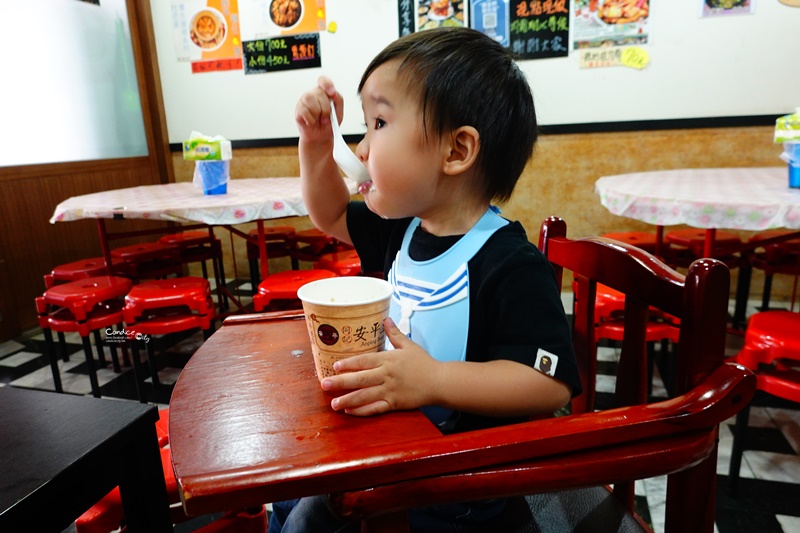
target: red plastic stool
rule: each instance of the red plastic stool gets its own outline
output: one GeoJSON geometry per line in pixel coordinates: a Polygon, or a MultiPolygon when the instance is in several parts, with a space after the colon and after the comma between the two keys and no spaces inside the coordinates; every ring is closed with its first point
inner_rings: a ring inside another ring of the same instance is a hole
{"type": "Polygon", "coordinates": [[[225,306],[226,302],[222,288],[225,281],[224,267],[221,241],[206,230],[196,230],[164,235],[157,242],[175,249],[179,255],[179,261],[183,264],[200,263],[203,278],[209,279],[206,263],[211,260],[218,297],[218,304],[222,310],[225,306]]]}
{"type": "MultiPolygon", "coordinates": [[[[751,267],[764,271],[764,283],[762,297],[761,312],[769,309],[773,276],[777,274],[791,275],[795,277],[795,289],[792,296],[792,309],[793,309],[796,292],[797,277],[800,276],[800,238],[777,243],[769,244],[758,249],[750,257],[751,267]]],[[[764,240],[783,236],[796,231],[790,230],[768,230],[754,235],[749,239],[749,243],[757,243],[764,240]]]]}
{"type": "MultiPolygon", "coordinates": [[[[669,247],[665,252],[665,256],[671,264],[686,268],[695,260],[703,257],[706,229],[692,229],[676,230],[666,233],[665,240],[669,247]]],[[[733,246],[742,244],[740,237],[733,233],[716,229],[715,236],[715,246],[733,246]]],[[[738,266],[738,256],[730,255],[724,255],[714,258],[724,262],[731,268],[738,266]]]]}
{"type": "MultiPolygon", "coordinates": [[[[292,251],[296,248],[295,239],[296,229],[292,226],[265,226],[263,229],[268,258],[275,258],[290,257],[292,269],[297,271],[298,267],[297,261],[292,255],[292,251]]],[[[260,281],[259,260],[260,262],[260,250],[258,245],[250,240],[248,240],[246,245],[247,257],[249,265],[251,285],[254,291],[260,281]]],[[[258,229],[254,229],[248,232],[249,237],[256,240],[258,239],[258,229]]]]}
{"type": "Polygon", "coordinates": [[[650,253],[655,254],[657,246],[657,234],[643,231],[633,231],[629,232],[606,233],[600,236],[602,237],[612,239],[637,247],[650,253]]]}
{"type": "MultiPolygon", "coordinates": [[[[144,341],[149,369],[154,388],[158,388],[160,384],[154,350],[149,341],[151,336],[172,333],[194,329],[201,329],[205,340],[213,333],[215,313],[208,280],[198,277],[185,277],[146,281],[135,286],[126,295],[123,313],[126,329],[135,337],[135,341],[144,341]]],[[[145,402],[145,394],[141,383],[143,376],[138,350],[139,342],[133,342],[133,365],[138,398],[141,402],[145,402]]]]}
{"type": "Polygon", "coordinates": [[[143,243],[111,249],[111,258],[121,259],[122,263],[114,272],[136,280],[161,278],[171,275],[181,276],[182,272],[182,266],[177,249],[160,243],[143,243]]]}
{"type": "MultiPolygon", "coordinates": [[[[93,333],[100,363],[106,364],[99,330],[117,326],[121,327],[123,322],[122,309],[122,298],[131,289],[132,281],[126,278],[114,276],[96,276],[56,285],[46,290],[43,295],[35,299],[39,324],[44,334],[56,391],[63,392],[53,344],[52,331],[61,333],[76,332],[81,336],[93,395],[100,398],[99,386],[89,336],[93,333]]],[[[112,363],[115,372],[121,372],[115,347],[111,343],[112,363]]]]}
{"type": "Polygon", "coordinates": [[[338,240],[332,236],[328,235],[317,229],[313,228],[308,230],[297,232],[295,238],[297,245],[292,252],[292,256],[295,261],[315,262],[319,260],[321,256],[325,254],[353,250],[352,246],[338,240]],[[305,244],[305,246],[300,246],[300,244],[305,244]]]}
{"type": "MultiPolygon", "coordinates": [[[[750,319],[747,326],[743,348],[731,361],[741,364],[756,373],[757,389],[767,394],[794,402],[800,402],[800,326],[800,314],[787,311],[768,311],[754,314],[750,319]]],[[[739,474],[749,416],[749,404],[737,414],[729,473],[731,489],[735,491],[738,486],[739,474]]]]}
{"type": "Polygon", "coordinates": [[[322,255],[318,261],[314,263],[314,269],[320,269],[329,270],[340,276],[354,276],[362,273],[360,258],[355,250],[349,250],[347,251],[330,253],[322,255]]]}
{"type": "Polygon", "coordinates": [[[292,270],[275,273],[270,275],[258,285],[257,291],[253,298],[253,303],[255,311],[259,312],[265,310],[274,300],[297,300],[297,292],[300,287],[309,282],[338,276],[329,270],[292,270]]]}
{"type": "MultiPolygon", "coordinates": [[[[103,257],[95,257],[76,261],[60,265],[54,267],[50,273],[44,276],[45,287],[49,288],[57,284],[84,279],[88,277],[108,275],[103,257]]],[[[115,267],[119,266],[124,262],[119,258],[112,258],[112,272],[115,267]]]]}

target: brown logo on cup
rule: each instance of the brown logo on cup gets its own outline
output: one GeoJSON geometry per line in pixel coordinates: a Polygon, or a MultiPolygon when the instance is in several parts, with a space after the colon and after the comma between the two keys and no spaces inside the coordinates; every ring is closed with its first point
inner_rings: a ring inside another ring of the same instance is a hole
{"type": "Polygon", "coordinates": [[[317,334],[321,341],[326,345],[331,346],[337,343],[339,339],[339,334],[337,330],[332,326],[328,324],[321,324],[317,330],[317,334]]]}

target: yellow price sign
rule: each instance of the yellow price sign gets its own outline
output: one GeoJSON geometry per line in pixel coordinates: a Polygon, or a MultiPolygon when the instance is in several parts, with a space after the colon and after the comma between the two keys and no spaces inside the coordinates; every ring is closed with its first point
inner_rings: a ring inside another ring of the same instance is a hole
{"type": "Polygon", "coordinates": [[[620,60],[622,65],[642,70],[649,62],[649,54],[645,49],[638,47],[628,47],[622,51],[622,54],[620,60]]]}

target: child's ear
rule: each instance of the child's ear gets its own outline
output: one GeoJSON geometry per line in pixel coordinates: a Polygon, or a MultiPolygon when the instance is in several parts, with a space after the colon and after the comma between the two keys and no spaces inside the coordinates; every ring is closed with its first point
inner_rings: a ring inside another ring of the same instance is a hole
{"type": "Polygon", "coordinates": [[[445,174],[454,175],[462,173],[470,169],[476,161],[480,148],[480,136],[477,130],[471,126],[461,126],[452,132],[443,148],[446,152],[444,156],[443,170],[445,174]]]}

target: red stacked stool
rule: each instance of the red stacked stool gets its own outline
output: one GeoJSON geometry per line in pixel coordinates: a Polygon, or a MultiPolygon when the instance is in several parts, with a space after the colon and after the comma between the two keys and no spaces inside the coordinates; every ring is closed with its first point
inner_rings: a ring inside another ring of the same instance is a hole
{"type": "Polygon", "coordinates": [[[260,312],[265,310],[275,301],[280,300],[294,307],[301,307],[297,298],[298,289],[309,282],[338,276],[329,270],[314,270],[290,270],[271,274],[257,286],[257,291],[252,298],[255,311],[260,312]]]}
{"type": "Polygon", "coordinates": [[[314,269],[320,269],[329,270],[335,273],[339,276],[354,276],[362,273],[361,262],[360,258],[355,250],[346,250],[348,251],[336,252],[322,255],[314,264],[314,269]]]}
{"type": "MultiPolygon", "coordinates": [[[[735,357],[728,360],[746,366],[756,374],[758,391],[793,402],[800,402],[800,326],[800,314],[788,311],[767,311],[754,314],[750,319],[747,326],[743,348],[735,357]]],[[[737,491],[742,456],[746,439],[750,407],[749,403],[737,415],[729,471],[730,486],[732,491],[737,491]]]]}
{"type": "MultiPolygon", "coordinates": [[[[792,310],[794,305],[797,278],[800,273],[800,238],[765,245],[759,248],[749,257],[752,267],[764,271],[764,283],[762,297],[761,311],[769,310],[773,277],[776,274],[793,275],[795,279],[795,288],[792,295],[792,310]]],[[[754,235],[749,240],[750,244],[765,240],[784,236],[796,232],[793,230],[768,230],[754,235]]]]}
{"type": "Polygon", "coordinates": [[[221,310],[225,307],[224,294],[222,290],[225,280],[221,241],[213,236],[208,230],[198,230],[164,235],[157,242],[177,250],[179,261],[183,264],[200,263],[203,278],[209,279],[206,263],[210,260],[214,273],[214,278],[218,296],[218,304],[221,310]]]}
{"type": "Polygon", "coordinates": [[[337,239],[315,228],[298,232],[295,234],[296,247],[292,252],[292,256],[295,261],[315,262],[319,260],[322,255],[330,253],[352,250],[352,246],[337,240],[337,239]]]}
{"type": "MultiPolygon", "coordinates": [[[[45,288],[50,288],[56,285],[87,278],[87,277],[102,276],[108,274],[103,256],[75,261],[54,267],[50,273],[44,275],[45,288]]],[[[62,354],[62,359],[65,363],[69,360],[64,333],[59,331],[57,334],[62,354]]],[[[117,266],[123,262],[119,259],[113,259],[112,265],[117,266]]],[[[123,346],[123,351],[124,357],[127,361],[127,352],[123,346]]]]}
{"type": "Polygon", "coordinates": [[[152,336],[201,329],[205,340],[213,333],[215,313],[208,280],[200,277],[187,276],[185,277],[146,281],[134,286],[126,295],[123,315],[126,330],[135,337],[132,350],[134,371],[138,398],[142,402],[147,401],[142,383],[144,377],[138,350],[139,340],[145,344],[149,372],[154,388],[160,387],[154,349],[150,341],[152,336]]]}
{"type": "MultiPolygon", "coordinates": [[[[42,296],[36,298],[36,302],[39,324],[44,334],[56,391],[63,392],[53,344],[52,331],[62,333],[77,332],[82,338],[87,367],[89,372],[92,394],[96,397],[100,397],[99,384],[92,354],[92,349],[89,337],[94,334],[100,364],[106,364],[99,330],[119,326],[122,330],[123,316],[122,311],[123,303],[122,299],[132,287],[132,281],[126,278],[115,276],[96,276],[56,285],[46,290],[42,296]]],[[[120,372],[115,346],[111,342],[112,362],[115,372],[120,372]]]]}
{"type": "MultiPolygon", "coordinates": [[[[291,255],[295,247],[295,237],[296,231],[293,226],[269,226],[263,228],[265,242],[268,259],[287,257],[291,257],[291,265],[293,270],[298,270],[298,265],[297,260],[291,255]]],[[[255,292],[260,280],[259,266],[260,256],[260,247],[254,242],[248,240],[246,245],[247,257],[249,265],[251,286],[255,292]]],[[[247,235],[252,239],[258,240],[258,229],[252,229],[247,235]]]]}
{"type": "Polygon", "coordinates": [[[114,269],[114,273],[128,277],[135,280],[163,278],[172,275],[181,276],[182,270],[179,253],[175,248],[159,243],[143,243],[111,249],[112,262],[114,258],[121,260],[121,264],[114,269]]]}
{"type": "MultiPolygon", "coordinates": [[[[44,276],[45,287],[49,288],[57,284],[74,281],[90,277],[107,275],[108,273],[103,256],[79,260],[54,267],[50,273],[44,276]]],[[[123,262],[120,258],[112,258],[112,273],[115,267],[119,267],[123,262]]]]}
{"type": "MultiPolygon", "coordinates": [[[[704,257],[704,247],[707,230],[693,228],[683,230],[676,230],[666,233],[665,240],[669,247],[665,254],[670,263],[680,267],[687,268],[694,260],[704,257]]],[[[737,234],[721,230],[715,230],[715,246],[723,249],[727,246],[737,246],[743,243],[737,234]]],[[[739,265],[739,257],[731,254],[724,254],[713,258],[724,262],[730,269],[739,265]]]]}

